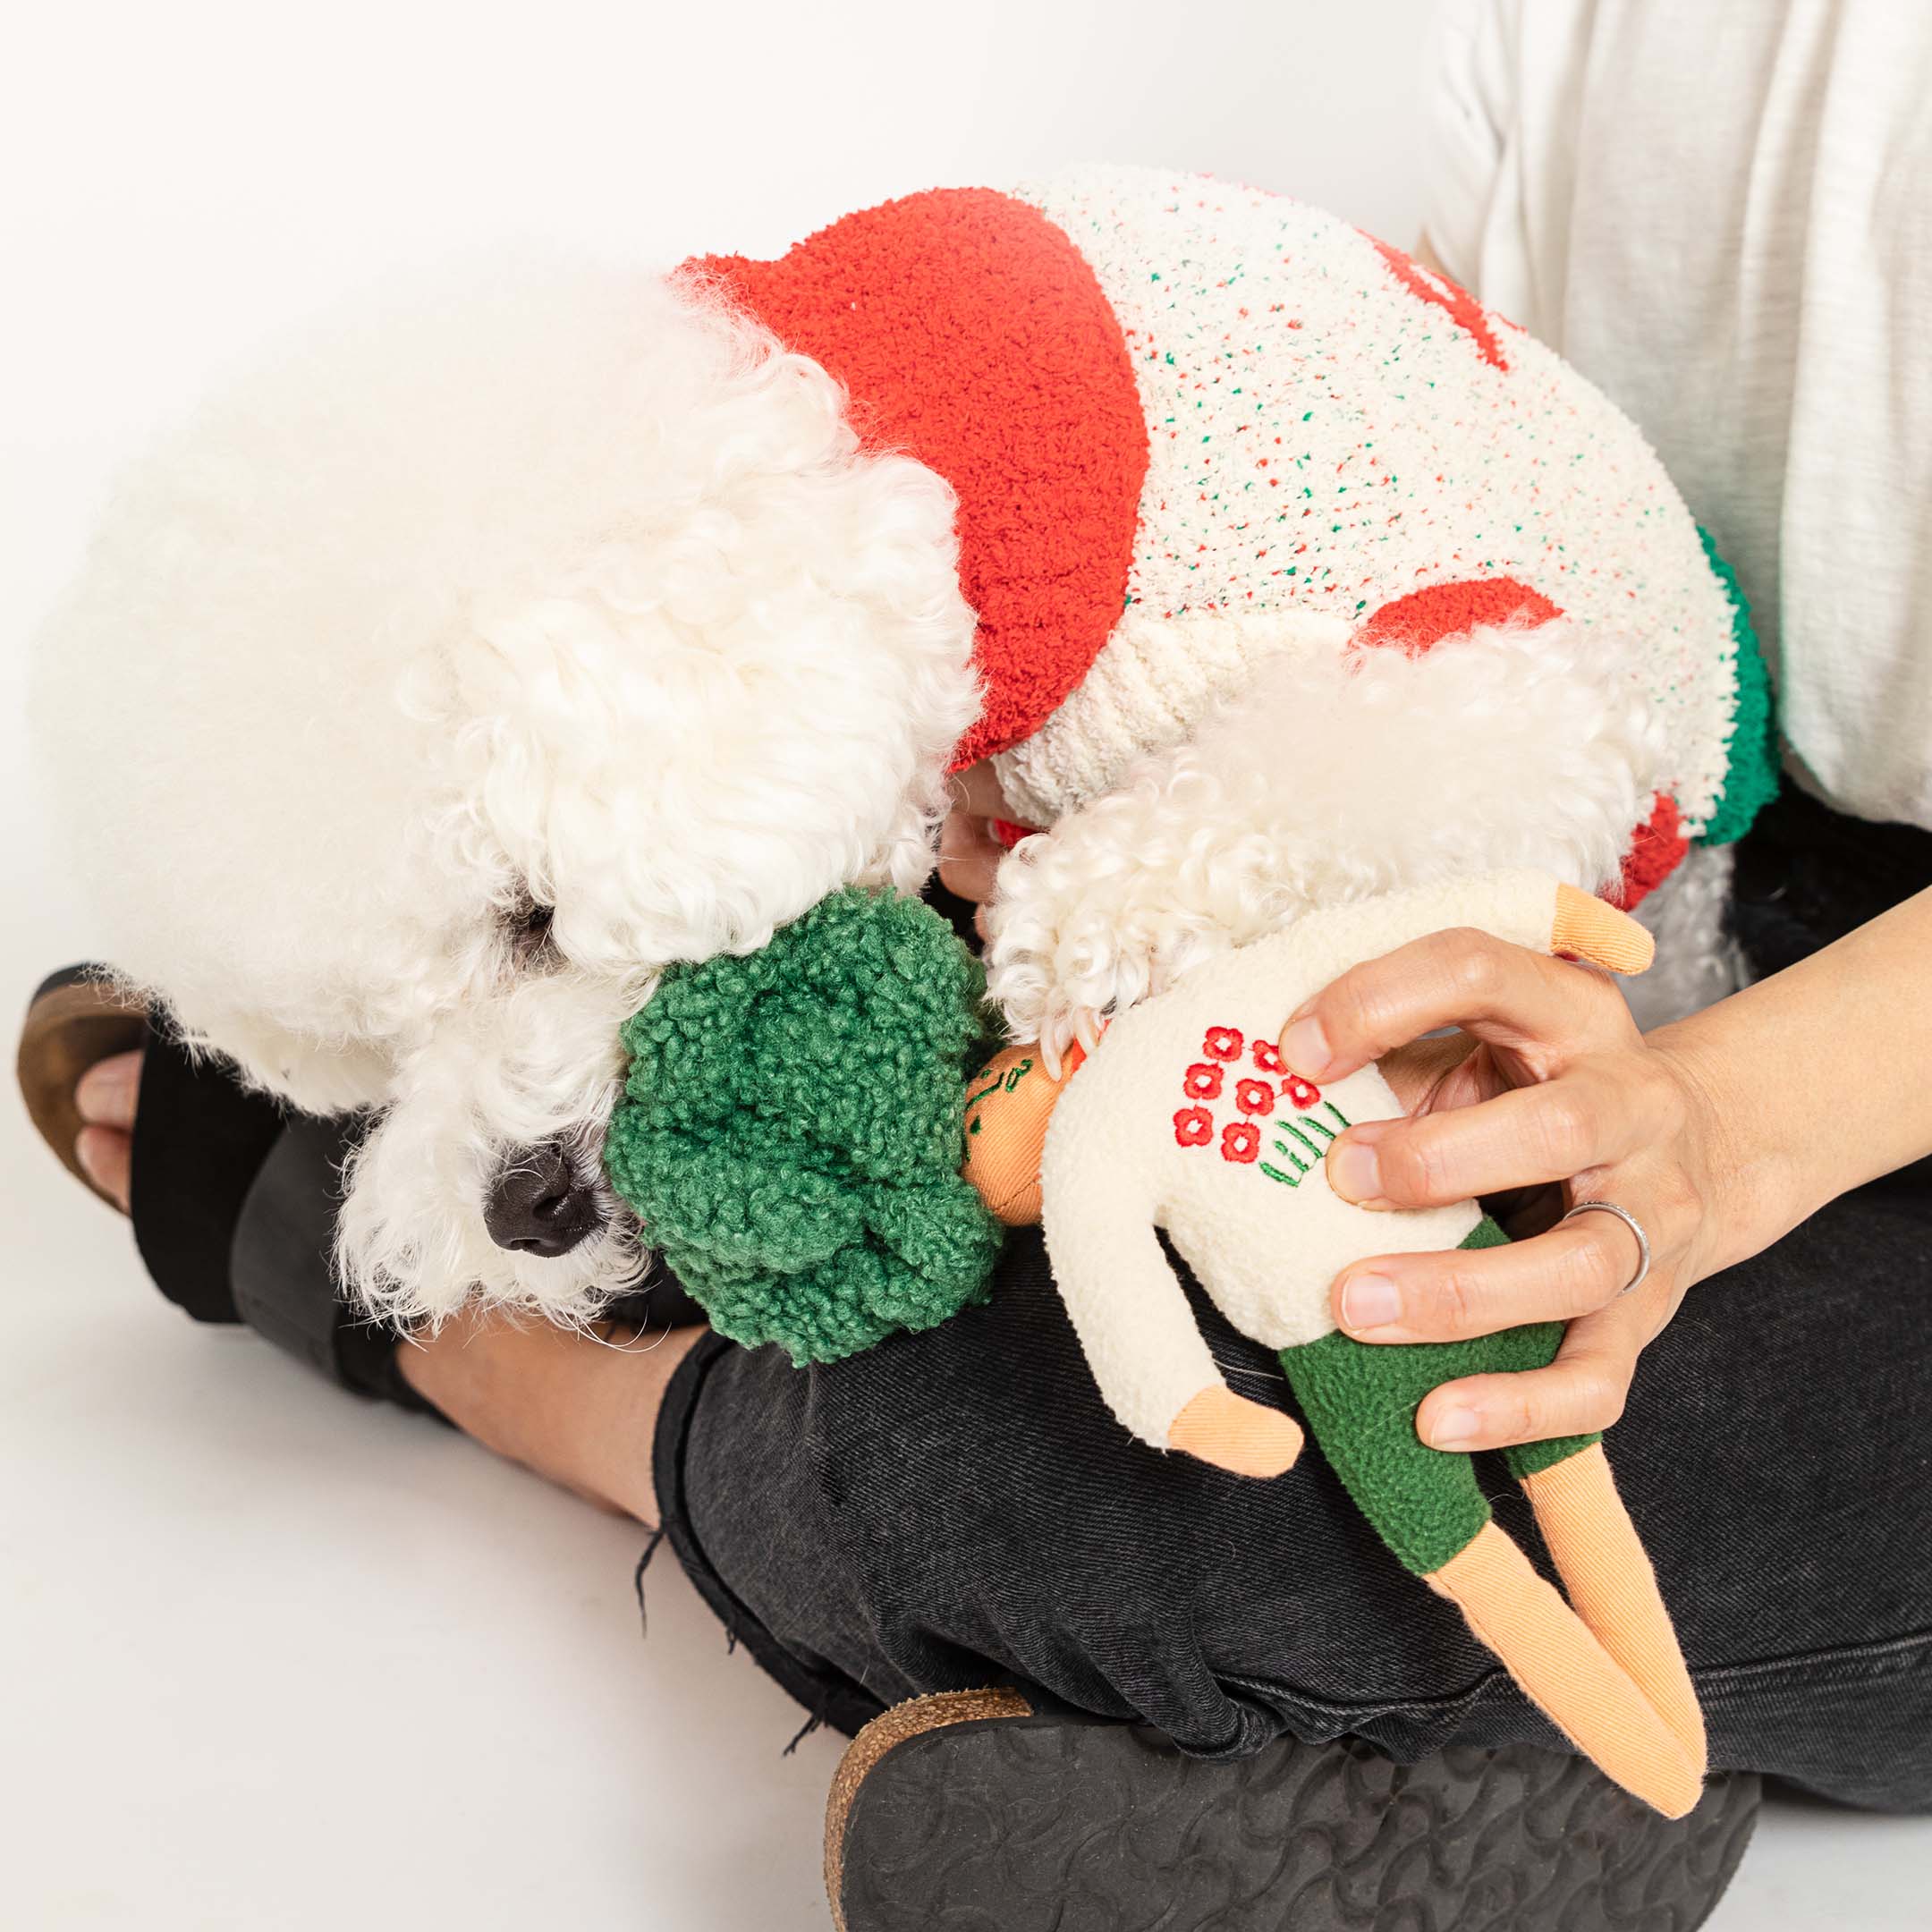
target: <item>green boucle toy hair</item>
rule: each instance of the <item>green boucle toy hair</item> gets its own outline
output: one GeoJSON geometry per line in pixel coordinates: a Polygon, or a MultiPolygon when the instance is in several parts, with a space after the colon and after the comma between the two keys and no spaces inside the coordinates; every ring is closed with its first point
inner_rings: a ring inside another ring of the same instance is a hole
{"type": "Polygon", "coordinates": [[[756,953],[674,969],[622,1033],[631,1061],[625,1091],[607,1130],[604,1158],[613,1184],[718,1331],[747,1345],[779,1343],[799,1364],[843,1358],[896,1331],[928,1328],[982,1295],[1002,1236],[976,1192],[962,1177],[965,1072],[979,1034],[979,968],[939,916],[915,901],[850,888],[822,902],[756,953]]]}

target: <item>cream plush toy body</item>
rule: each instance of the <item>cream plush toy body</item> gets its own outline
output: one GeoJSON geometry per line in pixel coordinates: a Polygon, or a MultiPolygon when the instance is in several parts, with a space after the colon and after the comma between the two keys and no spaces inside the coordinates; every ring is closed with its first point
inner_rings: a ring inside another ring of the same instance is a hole
{"type": "Polygon", "coordinates": [[[1289,930],[1204,964],[1119,1019],[1057,1083],[1031,1048],[1010,1048],[970,1087],[967,1173],[1004,1219],[1042,1218],[1055,1276],[1101,1393],[1122,1423],[1143,1440],[1258,1479],[1282,1476],[1298,1458],[1302,1432],[1288,1416],[1228,1390],[1156,1236],[1162,1230],[1236,1329],[1275,1350],[1321,1449],[1396,1558],[1463,1609],[1473,1629],[1564,1733],[1614,1779],[1674,1817],[1695,1805],[1706,1761],[1702,1718],[1653,1576],[1594,1436],[1507,1451],[1572,1599],[1565,1605],[1494,1521],[1469,1455],[1428,1449],[1415,1434],[1416,1408],[1432,1388],[1463,1375],[1544,1366],[1562,1337],[1555,1322],[1456,1344],[1366,1345],[1337,1331],[1329,1295],[1342,1268],[1370,1254],[1485,1245],[1505,1239],[1474,1204],[1371,1215],[1329,1188],[1323,1153],[1349,1124],[1403,1111],[1374,1066],[1318,1089],[1283,1064],[1275,1043],[1295,1007],[1352,965],[1450,926],[1474,926],[1510,942],[1630,972],[1648,963],[1649,937],[1628,918],[1544,874],[1507,871],[1311,913],[1289,930]]]}

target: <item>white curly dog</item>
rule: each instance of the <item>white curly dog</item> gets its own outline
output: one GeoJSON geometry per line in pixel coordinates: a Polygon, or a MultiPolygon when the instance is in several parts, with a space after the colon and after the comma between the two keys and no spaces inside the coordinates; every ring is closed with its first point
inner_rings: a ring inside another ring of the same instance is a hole
{"type": "MultiPolygon", "coordinates": [[[[919,455],[920,394],[969,394],[982,363],[962,351],[908,370],[901,395],[869,393],[718,275],[635,273],[543,261],[437,278],[314,332],[213,399],[121,482],[80,580],[39,640],[37,738],[118,970],[203,1046],[302,1110],[376,1109],[339,1219],[343,1271],[376,1309],[433,1322],[474,1294],[577,1319],[640,1270],[646,1246],[603,1182],[599,1140],[621,1075],[617,1033],[668,963],[745,949],[849,881],[917,892],[929,877],[953,758],[1007,675],[975,661],[976,606],[1000,555],[966,486],[919,455]]],[[[1121,171],[1092,171],[1009,196],[916,197],[873,214],[920,256],[996,282],[962,297],[959,328],[1003,331],[982,361],[1006,372],[1056,325],[1027,278],[1088,274],[1120,326],[1118,369],[1145,432],[1099,648],[995,746],[1014,815],[1041,828],[1003,868],[991,981],[1020,1037],[1061,1043],[1208,955],[1280,928],[1306,908],[1481,867],[1536,866],[1592,890],[1614,887],[1640,826],[1668,860],[1723,809],[1738,683],[1729,606],[1685,513],[1637,434],[1581,380],[1453,287],[1313,209],[1241,190],[1121,171]],[[1530,607],[1373,648],[1377,614],[1428,613],[1430,588],[1473,581],[1521,591],[1530,607]],[[947,225],[970,208],[1016,235],[1010,265],[952,247],[947,225]]],[[[1717,989],[1722,852],[1700,846],[1652,904],[1674,908],[1671,1000],[1717,989]]],[[[881,314],[911,298],[841,225],[810,244],[843,275],[877,276],[881,314]]],[[[1005,513],[1054,531],[1056,499],[1019,477],[1005,513]]],[[[996,452],[1011,424],[987,406],[981,431],[996,452]]]]}

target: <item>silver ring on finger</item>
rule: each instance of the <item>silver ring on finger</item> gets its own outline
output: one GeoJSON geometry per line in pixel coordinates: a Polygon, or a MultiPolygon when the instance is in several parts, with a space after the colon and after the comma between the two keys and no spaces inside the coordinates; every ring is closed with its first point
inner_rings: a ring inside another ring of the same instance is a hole
{"type": "Polygon", "coordinates": [[[1588,1212],[1604,1212],[1618,1217],[1634,1235],[1640,1249],[1640,1263],[1634,1275],[1619,1292],[1619,1298],[1634,1291],[1646,1280],[1651,1267],[1651,1247],[1644,1228],[1629,1210],[1614,1203],[1604,1200],[1593,1199],[1577,1202],[1561,1217],[1564,1222],[1588,1212]]]}

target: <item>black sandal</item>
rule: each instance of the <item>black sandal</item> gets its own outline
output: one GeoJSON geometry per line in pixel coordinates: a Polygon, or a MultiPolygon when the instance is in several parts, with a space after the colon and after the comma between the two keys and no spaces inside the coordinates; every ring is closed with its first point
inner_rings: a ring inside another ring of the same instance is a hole
{"type": "Polygon", "coordinates": [[[1313,1746],[1286,1738],[1237,1763],[1189,1758],[1152,1730],[1047,1707],[1030,1693],[992,1690],[931,1695],[894,1707],[858,1733],[835,1779],[826,1814],[826,1880],[838,1932],[886,1932],[941,1924],[1043,1932],[1077,1924],[1085,1932],[1314,1932],[1464,1925],[1602,1932],[1640,1922],[1690,1931],[1716,1909],[1740,1863],[1758,1815],[1760,1779],[1742,1772],[1715,1776],[1690,1815],[1670,1821],[1618,1789],[1586,1760],[1525,1746],[1453,1748],[1403,1767],[1352,1740],[1313,1746]]]}

